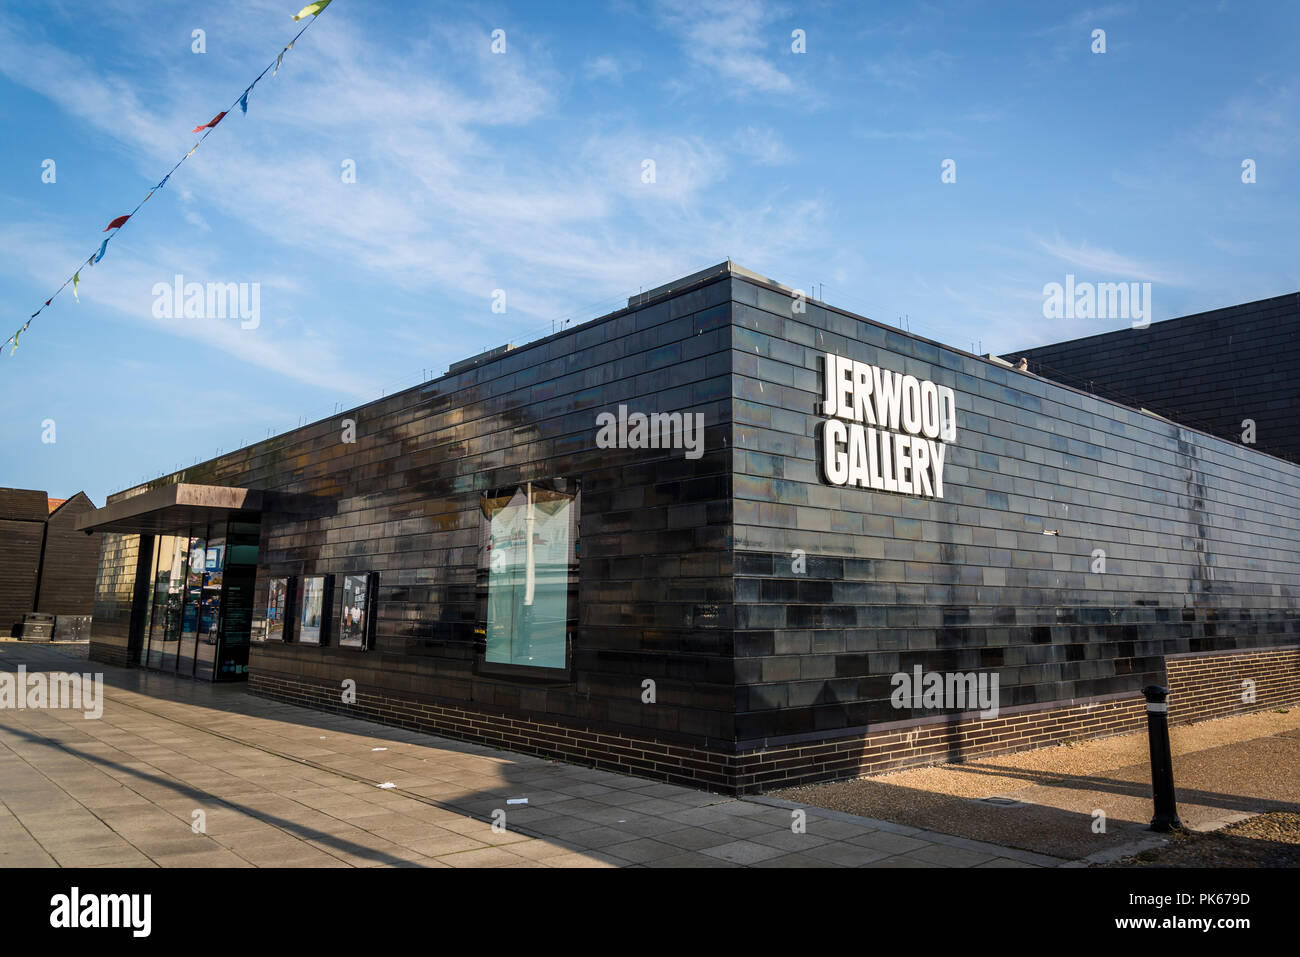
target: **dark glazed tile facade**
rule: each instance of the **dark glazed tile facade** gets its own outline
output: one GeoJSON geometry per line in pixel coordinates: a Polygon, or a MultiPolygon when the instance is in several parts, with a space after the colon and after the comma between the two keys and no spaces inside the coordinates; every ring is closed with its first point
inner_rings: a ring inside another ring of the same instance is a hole
{"type": "MultiPolygon", "coordinates": [[[[523,347],[458,364],[440,379],[158,480],[255,488],[264,492],[256,607],[263,608],[271,577],[379,573],[376,644],[370,651],[269,642],[254,644],[249,669],[254,690],[321,706],[350,677],[375,718],[518,744],[509,728],[535,728],[535,750],[679,780],[755,786],[810,761],[826,761],[822,776],[865,766],[833,742],[937,715],[892,708],[890,675],[909,670],[997,672],[1003,709],[1126,697],[1165,674],[1166,655],[1295,645],[1300,554],[1300,467],[812,302],[795,314],[789,293],[741,270],[717,268],[645,296],[640,304],[523,347]],[[475,667],[480,492],[556,476],[582,480],[579,618],[568,679],[529,680],[481,674],[475,667]],[[823,352],[829,351],[953,388],[959,434],[948,450],[943,500],[828,485],[819,476],[823,352]],[[595,416],[622,404],[632,411],[704,413],[706,453],[694,461],[678,450],[599,449],[595,416]],[[1094,549],[1106,551],[1106,573],[1090,572],[1094,549]],[[656,681],[656,704],[641,703],[644,680],[656,681]],[[356,420],[356,444],[340,441],[348,418],[356,420]],[[814,742],[829,758],[801,754],[799,742],[814,742]],[[791,565],[795,550],[804,552],[805,572],[791,565]]],[[[139,541],[135,535],[105,535],[92,654],[107,658],[127,655],[139,541]]]]}
{"type": "Polygon", "coordinates": [[[790,295],[739,279],[734,282],[734,358],[737,740],[747,744],[821,735],[935,715],[892,707],[890,676],[899,671],[998,672],[1003,708],[1137,691],[1162,675],[1165,655],[1294,643],[1300,630],[1300,467],[811,302],[803,314],[792,313],[790,295]],[[819,476],[823,352],[832,352],[955,389],[959,432],[949,448],[943,500],[825,484],[819,476]],[[796,548],[807,553],[806,575],[791,571],[796,548]],[[1105,551],[1105,574],[1090,572],[1094,549],[1105,551]]]}
{"type": "MultiPolygon", "coordinates": [[[[158,480],[257,488],[274,492],[264,505],[255,608],[264,609],[269,578],[293,574],[341,574],[379,573],[376,645],[370,652],[269,642],[253,645],[249,671],[327,679],[337,687],[346,677],[375,692],[413,694],[600,726],[632,727],[669,738],[729,740],[732,736],[730,513],[730,282],[723,277],[686,293],[618,313],[473,365],[418,387],[158,480]],[[473,673],[481,491],[558,476],[582,478],[579,620],[570,682],[509,681],[473,673]],[[706,455],[691,461],[679,450],[602,450],[595,446],[596,416],[621,404],[633,411],[690,411],[704,414],[706,455]],[[642,705],[642,681],[656,681],[657,706],[642,705]],[[340,441],[348,417],[356,421],[356,444],[340,441]]],[[[108,536],[94,640],[126,650],[129,598],[117,584],[135,565],[130,543],[108,536]]]]}
{"type": "Polygon", "coordinates": [[[1176,421],[1195,426],[1235,442],[1242,441],[1244,419],[1256,422],[1255,444],[1261,449],[1300,462],[1300,381],[1294,373],[1300,365],[1300,294],[1295,293],[1153,324],[1144,329],[1125,329],[1032,349],[1004,357],[1011,361],[1026,356],[1032,371],[1128,404],[1148,408],[1176,421]]]}

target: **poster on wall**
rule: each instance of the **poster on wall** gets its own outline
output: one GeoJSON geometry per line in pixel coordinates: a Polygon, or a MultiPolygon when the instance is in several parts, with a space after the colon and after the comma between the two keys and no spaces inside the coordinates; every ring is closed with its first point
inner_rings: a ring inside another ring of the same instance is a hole
{"type": "Polygon", "coordinates": [[[363,649],[367,647],[367,640],[370,611],[368,600],[371,580],[371,575],[348,575],[343,578],[338,642],[339,646],[363,649]]]}
{"type": "Polygon", "coordinates": [[[289,639],[286,633],[286,616],[288,608],[290,578],[274,578],[269,581],[269,586],[265,628],[265,641],[284,641],[289,639]]]}
{"type": "Polygon", "coordinates": [[[305,576],[301,581],[299,588],[299,631],[297,640],[301,643],[318,645],[322,643],[325,635],[327,576],[305,576]]]}

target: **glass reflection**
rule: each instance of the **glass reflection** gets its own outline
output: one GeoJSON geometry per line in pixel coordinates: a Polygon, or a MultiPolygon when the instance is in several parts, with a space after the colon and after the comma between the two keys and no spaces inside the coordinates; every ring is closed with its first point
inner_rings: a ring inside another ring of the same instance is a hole
{"type": "MultiPolygon", "coordinates": [[[[194,668],[194,654],[197,641],[202,600],[202,587],[207,558],[205,538],[193,534],[188,541],[188,559],[184,585],[182,617],[178,651],[175,661],[170,668],[165,654],[163,662],[163,670],[176,670],[179,674],[192,675],[194,668]]],[[[204,526],[197,529],[202,533],[204,526]]]]}
{"type": "Polygon", "coordinates": [[[211,524],[205,551],[205,560],[202,574],[198,637],[196,645],[193,673],[196,678],[210,680],[214,673],[219,645],[226,552],[225,523],[211,524]]]}
{"type": "Polygon", "coordinates": [[[576,561],[577,494],[549,488],[539,483],[526,483],[503,495],[484,497],[483,509],[486,526],[487,587],[485,625],[485,662],[561,669],[567,666],[566,646],[571,568],[576,561]]]}
{"type": "Polygon", "coordinates": [[[183,599],[184,579],[188,553],[188,538],[166,535],[159,537],[159,560],[157,576],[155,580],[154,607],[148,651],[148,667],[156,669],[164,669],[168,661],[174,669],[176,643],[179,639],[183,599]]]}

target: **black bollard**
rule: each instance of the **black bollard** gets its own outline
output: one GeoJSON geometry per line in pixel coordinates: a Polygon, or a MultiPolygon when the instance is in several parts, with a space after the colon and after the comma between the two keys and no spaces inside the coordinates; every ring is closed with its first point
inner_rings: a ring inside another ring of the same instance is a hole
{"type": "Polygon", "coordinates": [[[1183,826],[1177,814],[1168,725],[1168,689],[1152,684],[1143,689],[1146,700],[1154,807],[1155,813],[1151,823],[1151,830],[1159,832],[1166,832],[1183,826]]]}

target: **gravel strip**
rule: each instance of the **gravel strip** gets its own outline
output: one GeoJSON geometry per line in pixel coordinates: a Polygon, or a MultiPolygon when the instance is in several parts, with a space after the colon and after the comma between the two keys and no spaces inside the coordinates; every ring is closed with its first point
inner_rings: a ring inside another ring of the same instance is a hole
{"type": "MultiPolygon", "coordinates": [[[[1145,732],[1112,738],[1077,742],[956,764],[932,766],[861,779],[773,791],[772,797],[1073,860],[1094,859],[1124,852],[1152,839],[1148,744],[1145,732]]],[[[1170,728],[1180,815],[1188,826],[1212,830],[1245,815],[1300,808],[1300,708],[1279,709],[1170,728]]]]}
{"type": "Polygon", "coordinates": [[[1241,867],[1292,868],[1300,867],[1300,813],[1278,811],[1257,816],[1211,833],[1179,832],[1171,835],[1170,843],[1111,863],[1094,865],[1100,867],[1145,867],[1200,868],[1241,867]]]}

